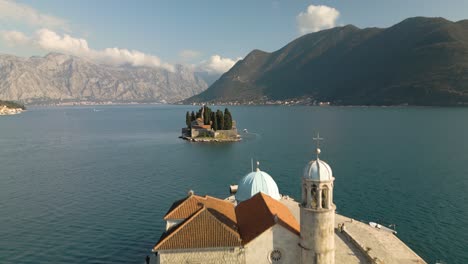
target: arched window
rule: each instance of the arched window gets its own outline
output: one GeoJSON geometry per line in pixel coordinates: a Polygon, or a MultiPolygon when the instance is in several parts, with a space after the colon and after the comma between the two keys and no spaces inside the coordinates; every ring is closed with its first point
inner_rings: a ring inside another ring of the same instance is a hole
{"type": "Polygon", "coordinates": [[[329,190],[327,186],[325,186],[327,185],[323,186],[322,193],[322,208],[328,209],[329,207],[329,190]]]}
{"type": "Polygon", "coordinates": [[[311,193],[312,203],[311,201],[311,206],[312,208],[316,208],[317,206],[317,187],[314,183],[314,185],[312,185],[311,193]]]}

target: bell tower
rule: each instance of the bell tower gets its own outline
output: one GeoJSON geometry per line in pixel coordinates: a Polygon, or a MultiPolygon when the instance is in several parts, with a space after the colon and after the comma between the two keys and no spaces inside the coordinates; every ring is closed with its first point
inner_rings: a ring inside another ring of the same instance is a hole
{"type": "Polygon", "coordinates": [[[302,200],[300,206],[300,230],[301,240],[300,244],[302,253],[302,264],[335,264],[335,243],[334,239],[335,213],[336,207],[333,202],[333,186],[334,178],[330,166],[325,162],[319,159],[320,152],[319,143],[321,139],[318,133],[314,139],[317,143],[316,154],[316,159],[311,161],[306,165],[302,179],[302,200]]]}

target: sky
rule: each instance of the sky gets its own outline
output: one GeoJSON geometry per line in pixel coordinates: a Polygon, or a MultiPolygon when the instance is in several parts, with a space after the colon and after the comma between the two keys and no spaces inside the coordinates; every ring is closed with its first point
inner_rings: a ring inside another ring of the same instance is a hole
{"type": "Polygon", "coordinates": [[[280,48],[301,35],[338,26],[352,24],[361,28],[368,27],[389,27],[409,17],[419,16],[442,17],[454,21],[468,19],[468,0],[390,0],[327,0],[319,1],[291,0],[287,1],[275,0],[266,1],[262,0],[210,1],[206,0],[190,1],[162,1],[86,0],[74,1],[52,0],[0,0],[0,53],[9,54],[26,57],[45,54],[54,51],[88,58],[97,62],[109,64],[160,67],[172,70],[177,63],[193,66],[197,70],[221,74],[228,70],[237,60],[241,59],[254,49],[259,49],[271,52],[280,48]]]}

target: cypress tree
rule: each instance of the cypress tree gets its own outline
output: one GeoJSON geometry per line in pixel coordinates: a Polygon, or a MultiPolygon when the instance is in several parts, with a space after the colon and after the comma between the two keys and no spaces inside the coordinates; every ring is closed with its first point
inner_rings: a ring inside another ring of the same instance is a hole
{"type": "Polygon", "coordinates": [[[218,130],[223,130],[224,128],[224,119],[223,112],[219,110],[217,110],[216,115],[217,120],[217,124],[218,130]]]}
{"type": "Polygon", "coordinates": [[[210,120],[212,124],[212,129],[216,130],[214,131],[218,130],[218,125],[216,116],[214,112],[211,112],[211,115],[210,120]]]}
{"type": "Polygon", "coordinates": [[[207,115],[206,106],[203,106],[202,109],[203,109],[202,112],[203,116],[202,116],[205,126],[207,121],[207,120],[206,116],[207,118],[207,115]]]}
{"type": "Polygon", "coordinates": [[[186,122],[187,128],[190,128],[191,124],[191,119],[190,114],[187,110],[186,115],[186,122]]]}
{"type": "Polygon", "coordinates": [[[226,108],[225,107],[224,116],[224,128],[225,130],[229,130],[232,129],[232,117],[228,109],[226,108]]]}
{"type": "Polygon", "coordinates": [[[210,121],[212,121],[212,118],[211,120],[212,116],[212,112],[213,113],[211,109],[212,108],[208,108],[208,114],[209,112],[208,116],[210,121]]]}
{"type": "Polygon", "coordinates": [[[195,121],[196,119],[196,117],[194,111],[192,111],[191,114],[191,121],[195,121]]]}
{"type": "Polygon", "coordinates": [[[204,112],[204,124],[206,125],[210,124],[211,114],[211,109],[209,107],[205,106],[204,109],[205,107],[204,112]]]}

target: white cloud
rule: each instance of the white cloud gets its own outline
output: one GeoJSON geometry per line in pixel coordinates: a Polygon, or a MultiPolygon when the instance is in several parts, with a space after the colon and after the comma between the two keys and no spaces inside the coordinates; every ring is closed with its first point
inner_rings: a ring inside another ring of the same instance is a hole
{"type": "Polygon", "coordinates": [[[135,50],[122,49],[115,47],[113,48],[107,48],[102,51],[92,51],[97,54],[95,57],[105,63],[117,64],[118,65],[129,64],[133,66],[138,66],[159,67],[167,69],[165,70],[173,71],[175,70],[173,65],[161,61],[159,57],[152,55],[146,54],[142,52],[135,50]]]}
{"type": "Polygon", "coordinates": [[[2,37],[6,42],[9,46],[23,45],[27,44],[30,40],[24,33],[17,31],[1,31],[0,33],[2,37]]]}
{"type": "Polygon", "coordinates": [[[0,36],[8,45],[15,46],[22,45],[41,49],[45,51],[54,51],[86,58],[99,63],[117,65],[124,65],[158,67],[164,68],[170,71],[174,71],[174,66],[168,63],[162,62],[159,57],[141,52],[136,50],[121,49],[116,47],[99,50],[91,49],[88,44],[87,40],[82,38],[76,38],[68,34],[59,34],[56,30],[70,32],[68,21],[63,19],[42,13],[28,5],[19,3],[12,0],[0,0],[0,22],[8,23],[12,22],[25,24],[33,28],[41,28],[30,36],[18,31],[0,31],[0,36]]]}
{"type": "Polygon", "coordinates": [[[0,20],[8,22],[14,21],[27,24],[31,26],[40,27],[44,27],[58,29],[69,31],[69,25],[67,21],[63,19],[42,13],[35,9],[27,5],[18,3],[14,1],[10,0],[0,0],[0,20]]]}
{"type": "Polygon", "coordinates": [[[201,62],[197,67],[199,71],[204,71],[210,73],[222,73],[226,72],[238,61],[242,59],[241,57],[234,59],[228,58],[224,58],[219,55],[212,55],[208,60],[204,61],[201,62]]]}
{"type": "Polygon", "coordinates": [[[334,8],[323,5],[319,5],[317,6],[313,5],[309,5],[306,11],[298,14],[296,18],[299,32],[303,34],[314,32],[325,29],[331,28],[335,26],[336,21],[340,15],[339,11],[334,8]]]}
{"type": "Polygon", "coordinates": [[[22,33],[17,31],[5,31],[1,32],[3,39],[9,44],[20,44],[34,46],[46,51],[54,51],[86,58],[103,64],[120,65],[128,64],[134,66],[140,66],[159,67],[164,68],[170,71],[174,71],[174,66],[168,63],[162,62],[157,56],[146,54],[142,52],[134,50],[122,49],[116,47],[112,48],[107,48],[103,50],[96,50],[89,48],[87,40],[80,38],[75,38],[67,34],[61,35],[49,29],[39,29],[31,38],[22,33]]]}
{"type": "Polygon", "coordinates": [[[200,55],[201,57],[201,52],[193,50],[187,49],[179,52],[179,57],[184,60],[191,60],[199,57],[200,55]]]}
{"type": "Polygon", "coordinates": [[[35,43],[42,49],[48,51],[53,51],[64,52],[75,55],[82,55],[86,54],[90,52],[86,39],[74,38],[67,34],[65,34],[62,36],[53,31],[46,29],[39,29],[36,33],[33,39],[35,43]]]}

